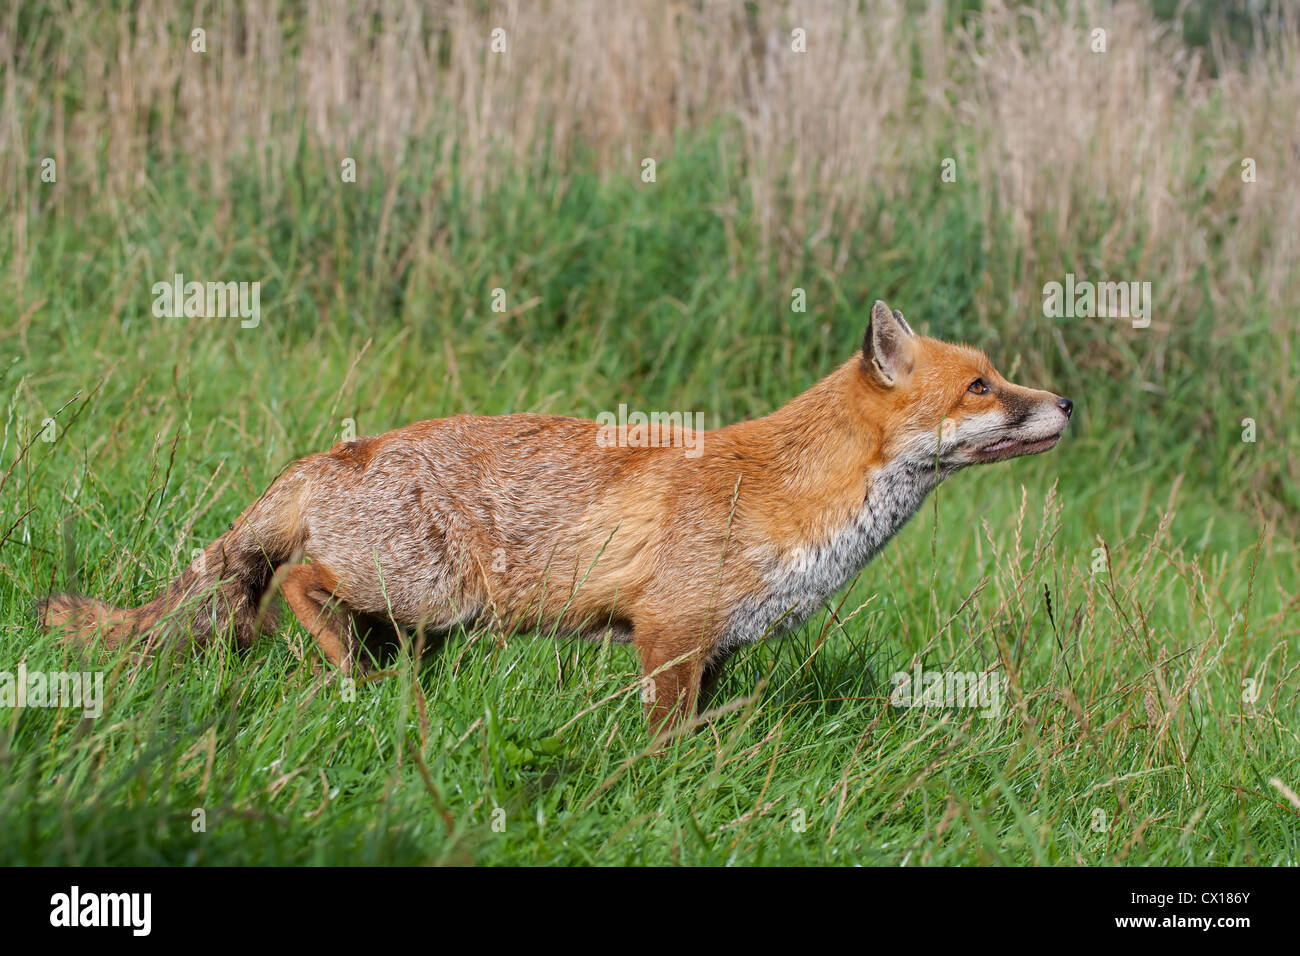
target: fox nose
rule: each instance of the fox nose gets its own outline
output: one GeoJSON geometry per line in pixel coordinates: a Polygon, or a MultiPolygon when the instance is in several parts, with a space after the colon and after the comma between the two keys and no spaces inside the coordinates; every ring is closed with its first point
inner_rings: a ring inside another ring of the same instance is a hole
{"type": "Polygon", "coordinates": [[[1061,397],[1056,402],[1056,407],[1062,411],[1068,420],[1072,416],[1073,403],[1069,398],[1061,397]]]}

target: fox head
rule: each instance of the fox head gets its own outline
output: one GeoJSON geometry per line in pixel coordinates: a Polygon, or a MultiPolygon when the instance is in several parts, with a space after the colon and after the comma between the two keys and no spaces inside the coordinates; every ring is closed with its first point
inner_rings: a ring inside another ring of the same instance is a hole
{"type": "Polygon", "coordinates": [[[1007,381],[980,350],[916,335],[899,311],[891,311],[883,301],[874,302],[861,353],[862,378],[876,408],[884,410],[873,417],[882,422],[882,453],[890,459],[905,458],[951,471],[973,464],[993,462],[1049,450],[1058,442],[1073,410],[1071,400],[1043,390],[1025,387],[1007,381]]]}

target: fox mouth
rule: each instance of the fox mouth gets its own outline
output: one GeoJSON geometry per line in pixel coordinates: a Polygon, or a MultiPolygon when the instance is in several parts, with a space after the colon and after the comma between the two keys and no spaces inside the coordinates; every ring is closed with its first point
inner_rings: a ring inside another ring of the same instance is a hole
{"type": "Polygon", "coordinates": [[[975,450],[973,456],[975,461],[981,463],[989,463],[1042,452],[1054,447],[1060,440],[1062,433],[1060,432],[1038,439],[1023,439],[1013,438],[1003,439],[975,450]]]}

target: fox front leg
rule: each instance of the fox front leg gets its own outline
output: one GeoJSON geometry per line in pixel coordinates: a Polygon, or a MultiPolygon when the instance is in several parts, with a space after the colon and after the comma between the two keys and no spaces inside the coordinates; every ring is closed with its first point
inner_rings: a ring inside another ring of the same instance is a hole
{"type": "Polygon", "coordinates": [[[634,639],[640,653],[642,666],[642,698],[645,708],[649,732],[653,740],[660,740],[688,726],[697,715],[699,704],[716,681],[720,667],[706,666],[704,650],[697,645],[693,647],[670,639],[661,631],[639,631],[634,639]]]}

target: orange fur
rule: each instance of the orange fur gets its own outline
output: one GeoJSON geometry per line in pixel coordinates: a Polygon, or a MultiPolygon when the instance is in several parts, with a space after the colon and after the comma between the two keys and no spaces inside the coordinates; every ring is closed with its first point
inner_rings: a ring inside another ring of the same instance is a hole
{"type": "Polygon", "coordinates": [[[582,419],[522,414],[494,418],[467,416],[417,423],[377,437],[353,440],[297,462],[156,601],[130,612],[78,597],[53,596],[43,612],[46,623],[84,636],[101,630],[112,643],[182,631],[202,641],[229,627],[242,644],[251,640],[261,623],[256,612],[275,572],[288,604],[330,662],[345,669],[363,661],[362,632],[375,625],[443,633],[458,623],[486,621],[507,629],[547,628],[635,642],[647,677],[649,718],[656,733],[681,724],[694,714],[705,686],[734,648],[797,624],[878,551],[940,479],[967,465],[1042,450],[1054,443],[1070,414],[1068,400],[1006,382],[980,351],[915,335],[899,313],[876,303],[862,349],[822,381],[766,417],[703,433],[700,455],[686,454],[687,441],[647,448],[598,441],[599,425],[582,419]]]}

